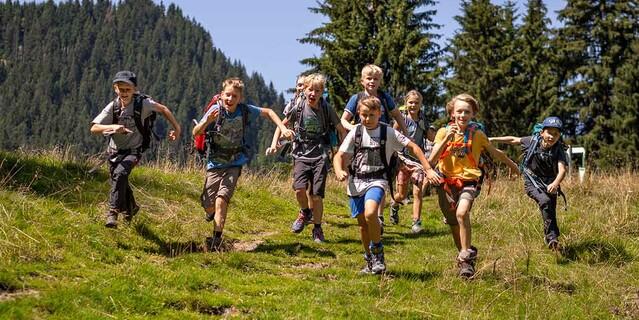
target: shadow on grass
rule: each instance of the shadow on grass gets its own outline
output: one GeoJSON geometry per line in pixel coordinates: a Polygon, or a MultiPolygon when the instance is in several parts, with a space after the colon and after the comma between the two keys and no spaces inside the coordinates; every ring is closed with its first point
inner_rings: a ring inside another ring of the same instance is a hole
{"type": "Polygon", "coordinates": [[[145,251],[150,253],[159,254],[168,257],[174,257],[186,254],[204,252],[204,248],[203,243],[193,241],[183,242],[172,242],[163,240],[152,230],[144,224],[136,224],[135,229],[138,234],[147,240],[154,242],[160,248],[157,250],[148,248],[142,249],[145,251]]]}
{"type": "Polygon", "coordinates": [[[559,264],[564,264],[572,262],[582,262],[591,265],[603,263],[609,263],[619,266],[632,261],[633,259],[632,255],[626,250],[624,245],[614,241],[605,241],[592,239],[574,243],[568,244],[561,249],[561,255],[558,259],[559,264]]]}
{"type": "Polygon", "coordinates": [[[403,270],[396,271],[394,270],[388,270],[385,272],[385,276],[393,278],[399,278],[410,281],[418,281],[425,282],[430,280],[441,275],[441,273],[439,272],[424,271],[420,272],[415,272],[403,270]]]}
{"type": "Polygon", "coordinates": [[[413,233],[412,231],[402,232],[386,231],[385,229],[385,233],[389,235],[396,235],[401,236],[405,238],[412,239],[423,238],[427,238],[443,236],[450,234],[449,230],[444,230],[440,229],[436,230],[425,229],[418,233],[413,233]]]}
{"type": "Polygon", "coordinates": [[[273,253],[278,251],[282,251],[290,256],[298,256],[302,254],[306,254],[317,255],[321,257],[329,257],[334,258],[337,256],[332,251],[324,249],[320,249],[309,246],[299,243],[262,243],[257,246],[252,252],[260,252],[273,253]]]}

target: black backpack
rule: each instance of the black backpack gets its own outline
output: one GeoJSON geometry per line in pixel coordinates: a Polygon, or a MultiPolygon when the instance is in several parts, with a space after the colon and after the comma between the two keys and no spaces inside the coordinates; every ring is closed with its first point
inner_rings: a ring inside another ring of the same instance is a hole
{"type": "MultiPolygon", "coordinates": [[[[335,134],[334,133],[336,129],[334,125],[330,121],[329,106],[327,101],[322,97],[320,101],[320,108],[324,118],[323,128],[322,129],[323,133],[321,136],[321,140],[323,144],[329,147],[332,146],[331,138],[331,134],[335,134]]],[[[296,122],[294,126],[294,130],[296,134],[296,140],[302,135],[304,130],[303,123],[303,109],[305,104],[303,102],[306,97],[302,96],[302,100],[298,101],[296,108],[296,122]]]]}
{"type": "MultiPolygon", "coordinates": [[[[152,136],[159,141],[160,139],[153,129],[155,121],[157,117],[157,113],[154,111],[146,118],[142,121],[142,116],[143,100],[150,98],[148,95],[137,93],[133,95],[134,119],[137,129],[142,135],[143,139],[142,144],[137,150],[140,154],[147,150],[150,146],[152,136]]],[[[121,113],[120,99],[116,98],[113,103],[113,124],[117,124],[121,113]]]]}
{"type": "MultiPolygon", "coordinates": [[[[399,170],[399,166],[400,164],[398,156],[395,151],[388,162],[386,155],[386,147],[387,129],[388,125],[380,122],[380,150],[381,158],[384,168],[379,171],[368,173],[362,176],[366,178],[382,178],[385,173],[390,188],[391,196],[394,201],[394,183],[399,170]]],[[[363,125],[360,124],[355,127],[354,145],[353,160],[355,156],[361,148],[363,125]]],[[[349,171],[352,176],[356,176],[356,168],[353,167],[353,161],[349,167],[349,171]]]]}
{"type": "MultiPolygon", "coordinates": [[[[206,148],[204,151],[207,157],[212,153],[220,152],[220,149],[215,141],[215,136],[220,132],[222,127],[224,123],[225,118],[222,112],[220,112],[214,124],[208,126],[206,133],[206,148]]],[[[244,152],[247,158],[251,159],[253,155],[250,145],[247,140],[246,133],[248,122],[249,111],[247,105],[240,102],[237,106],[240,110],[242,118],[242,146],[238,146],[238,152],[244,152]]],[[[222,110],[222,106],[220,106],[220,111],[222,110]]]]}

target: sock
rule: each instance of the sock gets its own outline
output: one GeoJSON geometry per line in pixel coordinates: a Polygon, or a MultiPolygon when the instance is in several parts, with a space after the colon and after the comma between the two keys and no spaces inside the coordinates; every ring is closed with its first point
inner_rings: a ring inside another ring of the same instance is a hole
{"type": "Polygon", "coordinates": [[[217,238],[221,238],[222,234],[222,231],[214,231],[214,237],[217,238]]]}
{"type": "Polygon", "coordinates": [[[314,228],[321,228],[321,223],[318,224],[314,223],[314,228]]]}
{"type": "Polygon", "coordinates": [[[307,215],[312,213],[311,209],[309,208],[304,208],[306,209],[302,209],[303,213],[307,214],[307,215]]]}

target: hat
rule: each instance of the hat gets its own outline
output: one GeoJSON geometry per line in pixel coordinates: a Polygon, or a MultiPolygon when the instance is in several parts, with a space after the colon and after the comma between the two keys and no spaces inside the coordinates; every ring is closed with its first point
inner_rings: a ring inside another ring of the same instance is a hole
{"type": "Polygon", "coordinates": [[[120,82],[124,82],[130,84],[134,86],[137,86],[137,79],[135,73],[128,71],[124,70],[126,71],[121,71],[117,72],[114,78],[113,83],[120,82]]]}
{"type": "Polygon", "coordinates": [[[551,127],[552,128],[556,128],[560,130],[562,129],[562,121],[557,117],[553,117],[555,116],[551,117],[548,117],[543,120],[542,124],[543,128],[551,127]]]}

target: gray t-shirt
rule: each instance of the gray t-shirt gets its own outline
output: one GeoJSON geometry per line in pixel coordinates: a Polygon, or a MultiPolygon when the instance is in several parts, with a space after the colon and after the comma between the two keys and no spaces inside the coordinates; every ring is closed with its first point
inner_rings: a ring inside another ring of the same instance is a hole
{"type": "MultiPolygon", "coordinates": [[[[132,132],[128,134],[112,134],[111,137],[108,148],[108,152],[115,152],[118,150],[135,149],[141,147],[143,140],[143,136],[138,130],[134,118],[134,102],[132,101],[127,107],[121,107],[121,113],[118,119],[118,124],[123,125],[132,132]]],[[[108,125],[113,124],[114,108],[114,101],[112,101],[93,119],[92,124],[97,124],[108,125]]],[[[149,98],[143,100],[142,107],[141,117],[142,123],[153,111],[157,111],[156,106],[156,102],[149,98]]]]}
{"type": "MultiPolygon", "coordinates": [[[[340,121],[334,109],[321,99],[318,104],[318,109],[313,108],[308,105],[306,100],[301,100],[302,108],[301,112],[302,118],[301,130],[295,133],[300,137],[294,140],[292,154],[295,159],[302,160],[316,160],[326,155],[330,144],[326,140],[328,137],[328,129],[331,125],[334,127],[338,125],[340,121]]],[[[297,106],[294,106],[288,113],[287,117],[291,128],[295,128],[298,121],[297,110],[297,106]]]]}
{"type": "MultiPolygon", "coordinates": [[[[370,188],[376,186],[386,189],[388,185],[388,181],[384,179],[360,179],[349,174],[347,193],[350,196],[361,196],[370,188]]],[[[397,152],[403,149],[411,140],[398,131],[389,126],[386,131],[387,135],[386,140],[386,161],[389,162],[393,152],[397,152]]],[[[376,129],[370,130],[363,128],[362,133],[361,147],[380,147],[380,129],[379,125],[376,129]]],[[[353,154],[355,146],[355,128],[348,133],[338,150],[347,154],[353,154]]],[[[366,164],[361,167],[355,169],[360,173],[365,173],[374,172],[384,168],[382,166],[374,166],[366,164]]],[[[371,161],[379,163],[381,161],[371,161]]]]}

